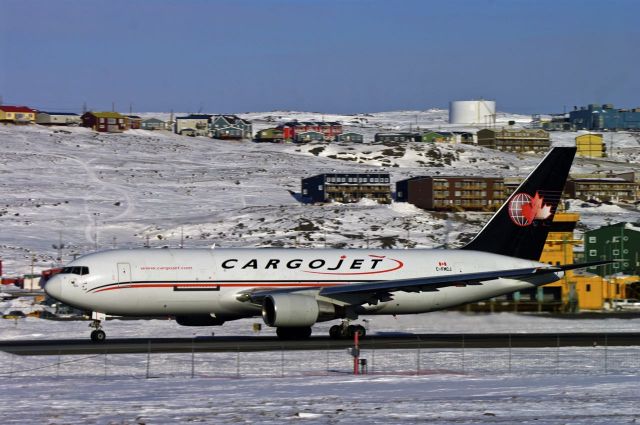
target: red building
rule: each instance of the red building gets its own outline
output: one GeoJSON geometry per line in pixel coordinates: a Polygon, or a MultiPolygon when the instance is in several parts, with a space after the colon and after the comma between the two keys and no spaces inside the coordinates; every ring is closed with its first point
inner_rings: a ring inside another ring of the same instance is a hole
{"type": "Polygon", "coordinates": [[[139,116],[132,115],[128,115],[126,116],[125,117],[125,124],[127,129],[141,129],[142,123],[142,118],[139,116]]]}
{"type": "Polygon", "coordinates": [[[283,138],[286,140],[294,140],[299,133],[314,132],[322,133],[325,140],[333,140],[336,135],[342,134],[343,131],[342,124],[335,122],[306,122],[292,121],[279,125],[277,128],[283,131],[283,138]]]}
{"type": "Polygon", "coordinates": [[[83,126],[91,128],[95,131],[117,133],[127,130],[127,122],[124,116],[116,112],[87,112],[81,116],[83,126]]]}

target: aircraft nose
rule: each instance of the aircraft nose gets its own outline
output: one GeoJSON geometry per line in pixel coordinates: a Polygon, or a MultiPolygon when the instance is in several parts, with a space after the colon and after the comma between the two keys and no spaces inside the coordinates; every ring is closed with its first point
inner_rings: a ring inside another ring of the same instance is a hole
{"type": "Polygon", "coordinates": [[[59,276],[54,276],[49,279],[45,285],[44,289],[47,294],[52,297],[59,300],[62,295],[62,280],[59,276]]]}

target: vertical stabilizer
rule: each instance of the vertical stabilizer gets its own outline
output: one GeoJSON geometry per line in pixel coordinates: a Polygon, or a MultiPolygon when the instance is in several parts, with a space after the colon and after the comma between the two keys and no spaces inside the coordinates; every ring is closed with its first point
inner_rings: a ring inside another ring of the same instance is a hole
{"type": "Polygon", "coordinates": [[[514,192],[472,241],[461,249],[481,251],[537,261],[540,257],[565,185],[566,180],[576,151],[576,147],[554,147],[533,171],[514,192]]]}

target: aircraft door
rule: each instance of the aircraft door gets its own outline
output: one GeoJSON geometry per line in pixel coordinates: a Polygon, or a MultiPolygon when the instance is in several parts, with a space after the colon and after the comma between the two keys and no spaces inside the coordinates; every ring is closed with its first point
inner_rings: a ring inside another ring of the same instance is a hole
{"type": "Polygon", "coordinates": [[[132,281],[131,274],[131,267],[129,263],[119,263],[117,264],[118,268],[118,283],[129,283],[132,281]]]}

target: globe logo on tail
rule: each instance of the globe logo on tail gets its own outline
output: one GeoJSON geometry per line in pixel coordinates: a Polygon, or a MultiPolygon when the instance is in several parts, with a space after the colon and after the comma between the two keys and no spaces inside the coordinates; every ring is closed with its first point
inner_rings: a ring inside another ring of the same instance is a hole
{"type": "Polygon", "coordinates": [[[543,220],[551,216],[551,205],[544,204],[544,198],[540,196],[537,191],[534,197],[532,197],[526,193],[519,193],[515,195],[509,203],[508,212],[510,217],[514,224],[523,227],[529,226],[536,220],[543,220]]]}

